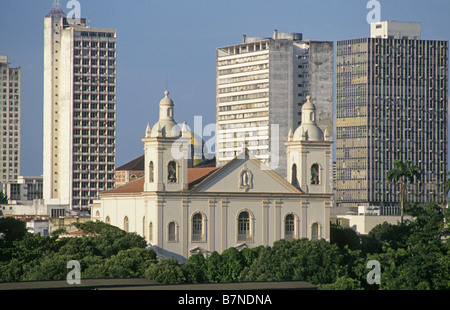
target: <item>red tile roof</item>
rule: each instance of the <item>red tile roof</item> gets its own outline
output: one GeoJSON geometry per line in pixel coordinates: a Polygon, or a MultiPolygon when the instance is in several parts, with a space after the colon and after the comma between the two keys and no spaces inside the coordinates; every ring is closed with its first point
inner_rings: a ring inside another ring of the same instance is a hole
{"type": "Polygon", "coordinates": [[[116,171],[120,171],[124,170],[129,171],[143,171],[144,169],[144,162],[145,156],[143,155],[139,157],[117,168],[116,167],[116,171]]]}
{"type": "Polygon", "coordinates": [[[205,167],[201,168],[189,168],[188,171],[188,180],[189,188],[191,188],[202,181],[211,174],[219,168],[216,167],[205,167]]]}
{"type": "MultiPolygon", "coordinates": [[[[188,168],[188,180],[189,188],[191,188],[202,181],[211,174],[219,168],[215,167],[203,167],[201,168],[188,168]]],[[[145,179],[141,178],[134,181],[128,183],[124,185],[103,193],[113,194],[132,193],[138,193],[143,192],[145,179]]]]}

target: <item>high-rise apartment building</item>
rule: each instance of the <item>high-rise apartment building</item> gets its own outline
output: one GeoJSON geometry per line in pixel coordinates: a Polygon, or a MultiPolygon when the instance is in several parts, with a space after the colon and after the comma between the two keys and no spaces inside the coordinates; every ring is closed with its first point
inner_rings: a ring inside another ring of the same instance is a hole
{"type": "Polygon", "coordinates": [[[7,56],[0,56],[0,127],[0,157],[0,183],[7,183],[16,181],[20,173],[21,124],[21,67],[14,68],[9,65],[7,56]]]}
{"type": "Polygon", "coordinates": [[[336,72],[337,78],[336,95],[337,105],[336,128],[336,198],[337,206],[349,207],[366,206],[391,206],[398,205],[400,188],[398,184],[387,183],[387,172],[392,169],[394,160],[410,161],[421,168],[423,172],[422,178],[407,188],[407,201],[421,203],[429,201],[444,202],[443,186],[447,173],[447,115],[448,93],[448,41],[420,40],[420,27],[416,23],[380,22],[371,25],[371,37],[337,42],[336,72]]]}
{"type": "Polygon", "coordinates": [[[44,199],[46,204],[59,205],[69,205],[73,210],[86,211],[90,200],[97,198],[98,192],[114,187],[116,131],[116,31],[111,29],[90,28],[85,19],[71,19],[57,6],[44,18],[44,131],[43,164],[44,199]]]}
{"type": "Polygon", "coordinates": [[[301,109],[309,94],[317,109],[317,124],[321,127],[326,127],[332,136],[333,124],[333,42],[326,42],[303,40],[301,33],[279,33],[275,30],[272,38],[248,38],[244,36],[243,43],[217,48],[216,114],[217,122],[216,157],[218,166],[222,166],[241,152],[244,146],[259,159],[268,164],[282,176],[286,176],[286,151],[284,143],[288,137],[290,130],[294,131],[301,124],[301,109]]]}

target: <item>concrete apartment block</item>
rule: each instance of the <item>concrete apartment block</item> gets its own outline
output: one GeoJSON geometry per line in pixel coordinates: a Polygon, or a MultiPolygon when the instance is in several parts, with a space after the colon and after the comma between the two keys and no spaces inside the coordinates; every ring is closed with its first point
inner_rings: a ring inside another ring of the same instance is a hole
{"type": "Polygon", "coordinates": [[[86,212],[92,199],[96,198],[99,191],[114,188],[116,120],[116,30],[109,29],[90,28],[85,19],[75,20],[69,19],[61,9],[55,8],[44,18],[44,131],[43,162],[43,197],[46,204],[57,205],[67,205],[78,212],[86,212]]]}
{"type": "Polygon", "coordinates": [[[317,107],[318,125],[322,128],[327,128],[332,136],[333,126],[333,42],[326,42],[303,40],[301,33],[280,33],[275,30],[271,38],[254,37],[248,38],[244,35],[242,43],[217,48],[217,97],[216,101],[218,130],[216,153],[218,166],[222,166],[239,154],[246,144],[251,153],[267,164],[281,175],[286,177],[286,149],[284,143],[287,139],[290,130],[294,131],[301,123],[301,109],[308,95],[317,107]]]}

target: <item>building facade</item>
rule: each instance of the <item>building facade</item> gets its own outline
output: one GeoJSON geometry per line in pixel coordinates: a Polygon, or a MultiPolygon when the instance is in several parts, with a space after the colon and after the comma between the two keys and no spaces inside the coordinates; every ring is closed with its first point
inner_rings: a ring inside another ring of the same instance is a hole
{"type": "Polygon", "coordinates": [[[235,157],[245,144],[251,153],[286,178],[286,148],[284,143],[289,131],[295,129],[301,122],[302,107],[308,95],[317,107],[317,124],[321,127],[327,127],[332,136],[333,120],[333,42],[325,42],[302,40],[302,33],[279,33],[275,31],[272,38],[243,38],[243,43],[217,48],[216,103],[217,136],[216,145],[216,159],[219,166],[224,165],[235,157]]]}
{"type": "Polygon", "coordinates": [[[422,178],[407,188],[407,201],[420,203],[431,201],[441,203],[445,201],[443,185],[447,177],[447,116],[448,94],[448,41],[420,40],[420,29],[414,22],[408,31],[409,22],[401,26],[397,22],[392,25],[383,22],[373,24],[370,38],[341,41],[337,43],[336,90],[337,111],[336,122],[336,198],[338,206],[351,207],[355,208],[360,205],[386,206],[397,205],[399,201],[399,185],[387,183],[387,172],[392,169],[394,160],[410,161],[421,168],[423,172],[422,178]],[[384,27],[389,28],[387,39],[380,32],[384,27]]]}
{"type": "Polygon", "coordinates": [[[174,104],[167,94],[160,102],[160,120],[152,127],[148,126],[143,141],[145,150],[144,177],[112,190],[101,193],[99,200],[92,202],[91,219],[105,222],[129,232],[136,232],[145,238],[161,257],[174,257],[184,262],[191,254],[202,253],[206,256],[215,251],[221,252],[230,247],[252,247],[262,245],[272,245],[276,240],[298,238],[321,239],[329,240],[329,230],[332,190],[329,184],[331,148],[332,142],[315,123],[315,106],[307,101],[307,121],[286,137],[291,181],[285,179],[254,156],[245,148],[232,160],[222,167],[190,168],[188,155],[190,136],[185,125],[178,126],[173,119],[174,104]]]}
{"type": "Polygon", "coordinates": [[[1,140],[0,147],[1,165],[0,170],[0,183],[2,184],[16,181],[20,173],[21,128],[21,67],[10,67],[7,56],[0,55],[0,117],[0,136],[1,140]]]}
{"type": "Polygon", "coordinates": [[[85,19],[69,19],[60,8],[56,7],[44,18],[44,130],[43,163],[44,199],[47,204],[69,205],[71,209],[81,212],[87,211],[90,200],[95,199],[99,191],[114,188],[114,180],[116,132],[116,30],[110,29],[90,28],[85,19]]]}
{"type": "Polygon", "coordinates": [[[8,197],[10,201],[26,201],[41,200],[43,197],[43,183],[42,176],[19,176],[16,181],[9,182],[4,184],[2,190],[8,197]]]}

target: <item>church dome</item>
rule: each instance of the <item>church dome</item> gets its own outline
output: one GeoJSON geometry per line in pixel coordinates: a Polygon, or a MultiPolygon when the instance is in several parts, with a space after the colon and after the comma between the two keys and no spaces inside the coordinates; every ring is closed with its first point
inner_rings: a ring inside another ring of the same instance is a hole
{"type": "Polygon", "coordinates": [[[317,126],[316,121],[316,110],[315,106],[311,101],[308,95],[307,101],[302,107],[302,122],[300,126],[296,129],[293,135],[293,140],[296,141],[304,140],[313,141],[324,141],[324,135],[321,129],[317,126]]]}
{"type": "Polygon", "coordinates": [[[174,105],[173,101],[169,98],[169,92],[166,90],[164,93],[165,97],[161,99],[159,105],[162,106],[160,105],[167,106],[174,106],[174,105]]]}
{"type": "Polygon", "coordinates": [[[153,127],[151,131],[151,137],[179,137],[180,135],[181,130],[180,126],[173,121],[167,120],[159,120],[153,127]]]}
{"type": "Polygon", "coordinates": [[[159,107],[160,110],[158,122],[155,124],[151,130],[151,137],[179,137],[181,132],[181,127],[173,120],[174,105],[173,101],[169,97],[169,92],[166,90],[164,93],[165,97],[160,100],[159,107]]]}
{"type": "Polygon", "coordinates": [[[323,133],[321,129],[315,124],[303,124],[298,127],[294,133],[293,138],[294,141],[306,140],[311,141],[323,141],[323,133]]]}

